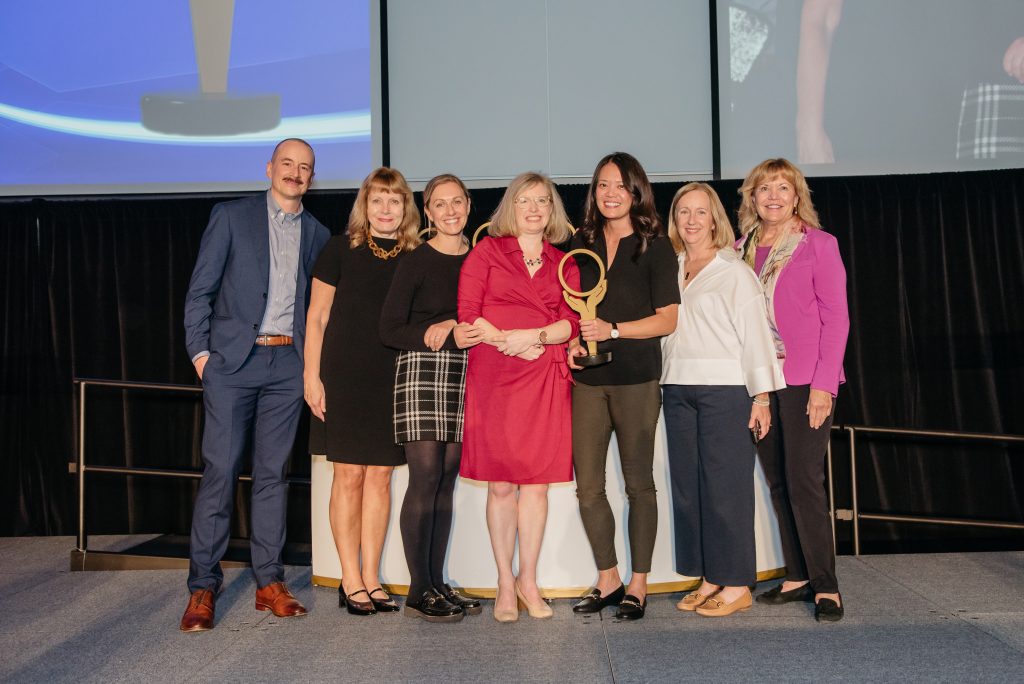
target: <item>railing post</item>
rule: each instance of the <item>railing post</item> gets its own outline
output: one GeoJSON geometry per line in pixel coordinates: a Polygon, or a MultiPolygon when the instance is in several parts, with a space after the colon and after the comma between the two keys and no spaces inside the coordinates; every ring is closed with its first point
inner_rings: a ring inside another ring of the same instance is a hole
{"type": "Polygon", "coordinates": [[[860,553],[859,524],[859,510],[857,480],[856,449],[856,432],[854,427],[846,425],[849,441],[851,480],[851,501],[852,513],[853,533],[854,555],[859,557],[860,553]]]}
{"type": "Polygon", "coordinates": [[[78,552],[86,551],[87,542],[85,530],[85,440],[86,394],[87,382],[79,381],[79,411],[77,467],[78,512],[77,547],[78,552]]]}

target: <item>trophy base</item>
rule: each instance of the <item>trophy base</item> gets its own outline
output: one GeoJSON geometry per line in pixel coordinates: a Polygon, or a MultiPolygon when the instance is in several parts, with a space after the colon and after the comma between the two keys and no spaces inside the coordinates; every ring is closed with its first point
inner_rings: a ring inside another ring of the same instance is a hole
{"type": "Polygon", "coordinates": [[[612,352],[605,352],[592,355],[577,357],[573,360],[575,364],[582,367],[592,367],[602,365],[611,361],[612,359],[612,352]]]}
{"type": "Polygon", "coordinates": [[[280,96],[271,94],[264,95],[208,94],[197,93],[179,94],[145,94],[141,100],[142,123],[144,127],[155,132],[191,136],[232,135],[270,130],[278,126],[281,120],[280,96]]]}

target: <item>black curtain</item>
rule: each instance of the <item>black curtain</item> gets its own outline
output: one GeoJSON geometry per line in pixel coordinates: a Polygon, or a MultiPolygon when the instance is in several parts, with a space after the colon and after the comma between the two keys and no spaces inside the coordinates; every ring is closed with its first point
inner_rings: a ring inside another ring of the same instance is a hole
{"type": "MultiPolygon", "coordinates": [[[[1024,434],[1023,385],[1024,303],[1024,174],[1015,171],[950,174],[814,179],[811,184],[824,227],[837,236],[848,271],[852,330],[846,358],[847,383],[839,392],[838,423],[1024,434]]],[[[0,228],[3,232],[3,351],[0,420],[3,467],[1,535],[72,533],[76,526],[74,479],[67,467],[74,460],[78,426],[73,377],[197,384],[183,345],[182,308],[188,281],[211,206],[224,196],[7,201],[0,204],[0,228]]],[[[1014,520],[1024,520],[1024,466],[1020,451],[1003,446],[866,438],[859,445],[860,504],[863,510],[1014,520]]],[[[198,396],[94,388],[87,399],[88,463],[198,469],[202,414],[198,396]]],[[[95,475],[89,477],[87,507],[90,533],[188,532],[195,482],[157,478],[95,475]]],[[[1023,535],[864,522],[861,539],[867,546],[911,548],[923,540],[989,539],[1021,548],[1023,535]]],[[[335,233],[343,231],[353,192],[311,192],[305,206],[335,233]]],[[[309,540],[308,490],[292,487],[289,539],[309,540]]],[[[471,229],[485,221],[502,194],[501,189],[474,190],[471,229]]],[[[848,506],[849,475],[842,438],[835,441],[838,504],[848,506]]],[[[571,217],[580,217],[587,186],[573,185],[560,188],[571,217]]],[[[239,487],[234,535],[248,534],[247,486],[239,487]]],[[[290,468],[293,475],[309,475],[302,427],[290,468]]],[[[738,204],[737,181],[714,182],[733,217],[738,204]]],[[[655,185],[658,206],[664,216],[677,184],[655,185]]],[[[849,526],[838,526],[844,541],[849,526]]]]}

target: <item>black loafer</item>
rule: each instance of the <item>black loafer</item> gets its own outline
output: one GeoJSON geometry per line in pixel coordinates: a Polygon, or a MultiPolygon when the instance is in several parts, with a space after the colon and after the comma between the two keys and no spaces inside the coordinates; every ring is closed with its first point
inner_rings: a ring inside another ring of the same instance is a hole
{"type": "Polygon", "coordinates": [[[781,584],[757,596],[755,600],[760,603],[774,605],[779,605],[797,601],[808,602],[814,602],[814,592],[812,591],[809,582],[795,589],[788,591],[783,591],[781,584]]]}
{"type": "Polygon", "coordinates": [[[456,589],[452,588],[449,584],[445,583],[439,588],[435,590],[446,599],[450,603],[461,608],[464,614],[469,615],[475,615],[482,612],[482,606],[480,600],[473,598],[464,596],[456,589]]]}
{"type": "Polygon", "coordinates": [[[388,596],[381,586],[369,592],[369,596],[373,605],[377,612],[396,612],[400,610],[398,604],[389,596],[388,596]],[[379,599],[374,597],[374,594],[378,593],[378,592],[386,596],[386,599],[379,599]]]}
{"type": "Polygon", "coordinates": [[[589,592],[578,602],[574,605],[572,609],[574,613],[595,613],[610,605],[617,605],[622,601],[625,596],[625,589],[624,585],[620,585],[620,587],[606,596],[602,596],[601,592],[595,587],[591,588],[589,592]]]}
{"type": "Polygon", "coordinates": [[[421,618],[429,622],[456,622],[462,620],[464,616],[462,608],[448,601],[442,594],[431,588],[424,592],[419,600],[406,599],[404,613],[408,616],[421,618]]]}
{"type": "Polygon", "coordinates": [[[833,600],[828,598],[823,598],[815,604],[815,619],[818,621],[838,622],[844,617],[844,607],[833,600]]]}
{"type": "Polygon", "coordinates": [[[626,594],[619,603],[615,618],[623,620],[637,620],[643,618],[644,616],[647,603],[646,598],[641,602],[638,598],[632,595],[626,594]]]}
{"type": "Polygon", "coordinates": [[[352,599],[359,594],[367,593],[365,589],[361,589],[346,595],[342,586],[339,585],[339,606],[345,608],[349,614],[360,616],[364,616],[375,615],[377,612],[372,601],[358,601],[352,599]]]}

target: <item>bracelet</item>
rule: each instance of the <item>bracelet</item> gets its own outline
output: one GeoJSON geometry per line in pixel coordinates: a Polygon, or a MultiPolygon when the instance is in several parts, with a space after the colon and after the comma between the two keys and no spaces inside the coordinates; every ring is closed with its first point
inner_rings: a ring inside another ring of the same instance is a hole
{"type": "Polygon", "coordinates": [[[753,405],[758,406],[765,407],[770,406],[770,401],[766,399],[762,400],[755,397],[753,400],[753,405]]]}

